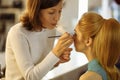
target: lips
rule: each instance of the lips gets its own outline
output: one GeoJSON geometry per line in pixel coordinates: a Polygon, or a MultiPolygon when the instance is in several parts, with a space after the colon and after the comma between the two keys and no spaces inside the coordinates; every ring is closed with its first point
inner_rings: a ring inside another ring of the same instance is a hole
{"type": "Polygon", "coordinates": [[[55,23],[51,25],[55,26],[58,24],[55,23]]]}

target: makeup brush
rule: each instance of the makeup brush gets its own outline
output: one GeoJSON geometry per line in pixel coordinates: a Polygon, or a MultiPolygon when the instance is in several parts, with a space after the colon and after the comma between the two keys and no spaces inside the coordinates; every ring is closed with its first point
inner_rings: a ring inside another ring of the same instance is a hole
{"type": "MultiPolygon", "coordinates": [[[[57,24],[56,29],[59,33],[64,34],[66,32],[68,32],[62,27],[64,26],[58,25],[57,24]]],[[[59,35],[55,36],[50,36],[47,38],[53,38],[60,37],[62,35],[59,35]]],[[[73,33],[69,33],[72,35],[73,35],[73,33]]]]}

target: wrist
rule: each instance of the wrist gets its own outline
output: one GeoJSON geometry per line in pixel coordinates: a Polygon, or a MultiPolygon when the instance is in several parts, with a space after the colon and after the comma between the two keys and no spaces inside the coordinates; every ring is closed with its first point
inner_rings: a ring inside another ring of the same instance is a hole
{"type": "Polygon", "coordinates": [[[59,58],[60,56],[61,55],[57,52],[59,51],[52,50],[53,54],[59,58]]]}

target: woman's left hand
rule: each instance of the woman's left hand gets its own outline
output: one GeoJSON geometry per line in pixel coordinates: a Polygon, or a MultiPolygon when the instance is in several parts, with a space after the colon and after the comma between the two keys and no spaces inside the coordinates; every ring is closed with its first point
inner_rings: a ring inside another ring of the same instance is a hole
{"type": "Polygon", "coordinates": [[[59,57],[60,59],[60,61],[59,61],[54,65],[55,67],[59,65],[60,63],[64,63],[69,61],[70,59],[70,54],[72,50],[72,48],[67,48],[63,54],[59,57]]]}

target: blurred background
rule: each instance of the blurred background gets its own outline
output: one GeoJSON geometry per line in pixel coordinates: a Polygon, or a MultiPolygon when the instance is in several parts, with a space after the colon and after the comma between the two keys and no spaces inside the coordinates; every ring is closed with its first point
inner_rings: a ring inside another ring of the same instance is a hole
{"type": "MultiPolygon", "coordinates": [[[[69,32],[73,32],[75,26],[77,22],[81,17],[82,14],[88,11],[94,11],[100,14],[105,18],[109,18],[112,17],[119,21],[120,23],[120,0],[65,0],[65,4],[62,12],[62,16],[60,21],[59,23],[64,26],[63,27],[65,30],[69,32]]],[[[5,66],[5,45],[7,33],[11,26],[12,26],[17,23],[18,23],[20,15],[21,15],[25,8],[26,2],[26,0],[0,0],[0,62],[1,68],[4,68],[5,66]]],[[[87,63],[88,62],[84,54],[80,53],[78,53],[73,50],[71,56],[71,61],[68,62],[63,64],[49,72],[46,76],[49,78],[54,78],[52,77],[58,76],[65,73],[75,69],[87,63]]],[[[71,47],[74,49],[73,44],[71,47]]],[[[66,79],[65,79],[63,80],[68,80],[66,79]]],[[[56,40],[57,42],[57,39],[56,40]]]]}

